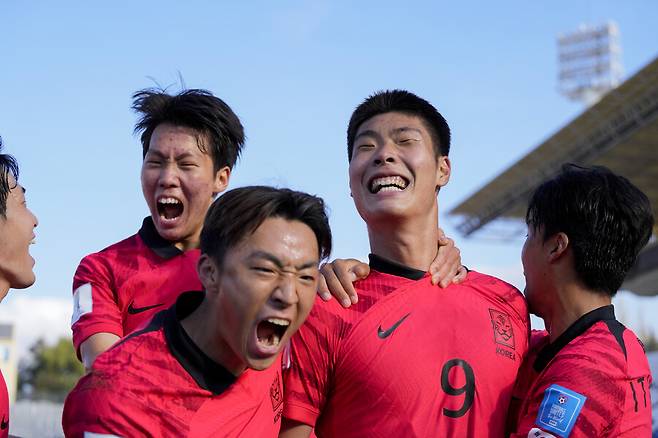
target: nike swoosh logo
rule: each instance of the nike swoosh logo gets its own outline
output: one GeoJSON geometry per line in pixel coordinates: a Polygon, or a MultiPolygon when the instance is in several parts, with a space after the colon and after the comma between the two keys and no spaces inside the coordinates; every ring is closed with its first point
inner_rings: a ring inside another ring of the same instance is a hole
{"type": "Polygon", "coordinates": [[[143,307],[133,307],[133,302],[132,300],[128,308],[128,313],[134,315],[134,314],[138,314],[143,312],[163,305],[162,303],[147,306],[143,307]]]}
{"type": "Polygon", "coordinates": [[[381,324],[378,328],[378,336],[381,340],[386,338],[397,329],[397,327],[411,314],[409,313],[405,315],[392,326],[389,328],[385,330],[382,329],[381,324]]]}
{"type": "Polygon", "coordinates": [[[8,428],[9,422],[5,420],[5,415],[3,415],[2,420],[0,424],[0,429],[3,430],[8,428]]]}

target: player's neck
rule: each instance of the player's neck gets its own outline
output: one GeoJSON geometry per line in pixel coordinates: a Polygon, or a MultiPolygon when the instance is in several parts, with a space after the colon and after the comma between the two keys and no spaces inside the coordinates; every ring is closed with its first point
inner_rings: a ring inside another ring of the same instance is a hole
{"type": "Polygon", "coordinates": [[[181,321],[181,324],[188,335],[197,347],[212,360],[225,368],[234,375],[238,376],[246,369],[246,365],[234,354],[231,348],[227,345],[219,334],[216,311],[205,298],[203,302],[194,312],[181,321]]]}
{"type": "Polygon", "coordinates": [[[430,263],[436,258],[438,241],[438,222],[436,214],[411,220],[387,221],[376,224],[368,224],[368,229],[371,253],[417,270],[428,271],[430,263]]]}
{"type": "Polygon", "coordinates": [[[200,244],[200,232],[186,239],[179,241],[173,243],[174,246],[183,252],[199,248],[200,244]]]}
{"type": "Polygon", "coordinates": [[[553,342],[562,334],[574,323],[585,314],[597,309],[611,304],[611,297],[603,294],[592,291],[577,283],[572,283],[557,288],[556,295],[555,304],[545,319],[545,324],[549,332],[550,342],[553,342]]]}

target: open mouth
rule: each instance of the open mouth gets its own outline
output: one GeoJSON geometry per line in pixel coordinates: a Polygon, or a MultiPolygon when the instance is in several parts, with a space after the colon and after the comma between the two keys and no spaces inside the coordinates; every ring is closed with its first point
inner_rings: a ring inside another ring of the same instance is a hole
{"type": "Polygon", "coordinates": [[[374,178],[370,181],[369,188],[370,192],[374,194],[381,192],[403,191],[407,187],[409,183],[406,179],[400,176],[387,176],[385,177],[378,177],[374,178]]]}
{"type": "Polygon", "coordinates": [[[258,323],[256,332],[258,343],[269,348],[274,347],[278,347],[286,331],[290,325],[290,321],[285,319],[275,318],[267,318],[258,323]]]}
{"type": "Polygon", "coordinates": [[[184,208],[183,203],[177,199],[172,197],[162,197],[157,200],[157,205],[158,215],[163,219],[168,220],[172,220],[182,215],[184,208]]]}

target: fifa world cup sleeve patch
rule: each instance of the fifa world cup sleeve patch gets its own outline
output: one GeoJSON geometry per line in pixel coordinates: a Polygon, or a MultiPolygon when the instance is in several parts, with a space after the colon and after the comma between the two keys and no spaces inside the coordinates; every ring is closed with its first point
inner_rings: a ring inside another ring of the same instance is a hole
{"type": "Polygon", "coordinates": [[[81,316],[92,311],[92,287],[90,283],[85,283],[76,288],[73,294],[73,312],[71,321],[71,325],[75,324],[79,320],[81,316]]]}
{"type": "Polygon", "coordinates": [[[536,425],[546,431],[551,432],[560,437],[565,438],[569,436],[587,398],[583,395],[558,385],[554,384],[545,389],[544,397],[541,403],[536,421],[536,425]]]}

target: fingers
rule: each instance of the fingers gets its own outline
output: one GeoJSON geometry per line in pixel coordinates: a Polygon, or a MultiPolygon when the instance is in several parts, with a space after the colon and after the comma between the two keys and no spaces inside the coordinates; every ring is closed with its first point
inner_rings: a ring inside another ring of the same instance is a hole
{"type": "Polygon", "coordinates": [[[370,270],[368,265],[355,259],[336,259],[333,262],[321,265],[322,280],[321,278],[318,292],[324,300],[329,300],[333,295],[345,308],[358,302],[358,295],[353,285],[355,281],[365,278],[369,274],[370,270]]]}
{"type": "Polygon", "coordinates": [[[329,301],[331,298],[331,294],[327,285],[324,273],[326,263],[323,263],[320,268],[321,273],[318,286],[318,295],[325,301],[329,301]]]}
{"type": "Polygon", "coordinates": [[[458,284],[462,282],[466,279],[468,272],[468,271],[464,265],[460,266],[459,270],[456,276],[453,278],[452,283],[457,284],[458,284]]]}
{"type": "Polygon", "coordinates": [[[436,284],[448,274],[452,268],[452,263],[454,263],[454,253],[451,260],[451,250],[455,251],[454,245],[454,241],[444,236],[439,238],[439,245],[437,255],[430,265],[429,270],[432,277],[432,284],[436,284]]]}
{"type": "Polygon", "coordinates": [[[347,295],[349,301],[341,302],[345,307],[358,302],[358,295],[353,285],[355,281],[365,278],[369,273],[369,266],[355,259],[337,259],[334,263],[334,271],[342,287],[342,289],[347,295]]]}
{"type": "Polygon", "coordinates": [[[359,262],[358,264],[354,265],[351,269],[356,279],[356,280],[360,280],[364,279],[368,276],[370,272],[370,268],[368,264],[359,262]]]}
{"type": "Polygon", "coordinates": [[[323,278],[321,281],[326,287],[326,291],[329,295],[323,296],[323,299],[330,300],[333,295],[342,305],[349,304],[350,302],[348,295],[343,289],[334,271],[333,264],[336,262],[322,264],[321,273],[323,278]]]}
{"type": "Polygon", "coordinates": [[[352,304],[356,304],[358,301],[358,295],[354,286],[355,281],[364,279],[370,274],[370,268],[368,264],[360,262],[359,260],[353,259],[346,259],[343,263],[342,259],[335,267],[336,273],[340,281],[352,304]]]}
{"type": "Polygon", "coordinates": [[[444,288],[451,284],[454,276],[459,270],[461,266],[461,261],[460,250],[454,246],[454,241],[448,237],[449,243],[444,247],[447,253],[446,256],[446,262],[442,268],[439,283],[440,287],[444,288]]]}
{"type": "MultiPolygon", "coordinates": [[[[444,288],[455,282],[454,280],[456,276],[460,273],[462,267],[461,263],[461,259],[459,255],[459,250],[455,248],[456,258],[446,264],[445,266],[449,266],[444,274],[440,277],[439,284],[440,287],[444,288]]],[[[464,280],[460,280],[455,283],[463,281],[464,280]]]]}
{"type": "Polygon", "coordinates": [[[341,281],[335,273],[337,261],[340,266],[340,260],[334,260],[333,262],[323,265],[321,271],[323,277],[329,293],[340,302],[343,307],[348,307],[352,305],[352,301],[341,281]]]}
{"type": "Polygon", "coordinates": [[[436,257],[430,266],[431,282],[436,285],[437,284],[441,287],[446,287],[451,284],[462,282],[466,277],[467,271],[462,267],[461,260],[460,250],[456,248],[453,240],[444,236],[439,236],[439,246],[436,257]]]}

